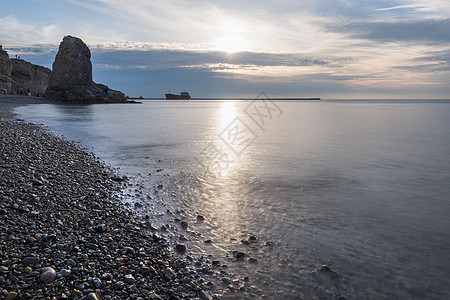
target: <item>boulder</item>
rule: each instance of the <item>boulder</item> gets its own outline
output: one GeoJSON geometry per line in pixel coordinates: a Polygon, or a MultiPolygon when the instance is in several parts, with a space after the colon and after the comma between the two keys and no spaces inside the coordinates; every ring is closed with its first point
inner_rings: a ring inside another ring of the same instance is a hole
{"type": "Polygon", "coordinates": [[[65,36],[59,47],[54,63],[48,87],[46,91],[46,97],[61,101],[70,102],[104,103],[115,102],[126,102],[126,97],[122,92],[111,89],[105,85],[95,83],[92,78],[92,67],[90,50],[82,40],[78,38],[70,36],[65,36]]]}

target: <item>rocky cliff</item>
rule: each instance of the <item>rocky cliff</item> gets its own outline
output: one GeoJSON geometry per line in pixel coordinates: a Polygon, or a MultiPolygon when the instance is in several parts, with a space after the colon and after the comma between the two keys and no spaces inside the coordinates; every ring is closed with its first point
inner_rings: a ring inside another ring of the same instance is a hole
{"type": "Polygon", "coordinates": [[[53,65],[52,71],[48,87],[46,91],[46,97],[61,101],[72,102],[101,102],[105,103],[112,102],[126,102],[126,97],[122,92],[113,90],[104,85],[95,83],[92,79],[92,67],[90,50],[82,40],[78,38],[70,36],[66,36],[61,43],[53,65]]]}
{"type": "Polygon", "coordinates": [[[19,94],[26,94],[31,93],[33,96],[42,95],[44,94],[48,86],[51,73],[50,69],[40,66],[32,64],[24,60],[20,59],[11,59],[12,63],[12,67],[11,78],[19,86],[19,90],[15,92],[19,94]]]}
{"type": "Polygon", "coordinates": [[[8,53],[0,48],[0,89],[5,89],[8,94],[22,94],[26,95],[30,93],[34,96],[43,95],[47,89],[51,72],[48,68],[32,64],[24,60],[18,59],[10,59],[8,53]]]}
{"type": "Polygon", "coordinates": [[[5,89],[9,92],[11,89],[11,82],[10,78],[12,69],[12,64],[9,58],[9,56],[7,52],[3,50],[1,44],[0,46],[0,89],[5,89]]]}

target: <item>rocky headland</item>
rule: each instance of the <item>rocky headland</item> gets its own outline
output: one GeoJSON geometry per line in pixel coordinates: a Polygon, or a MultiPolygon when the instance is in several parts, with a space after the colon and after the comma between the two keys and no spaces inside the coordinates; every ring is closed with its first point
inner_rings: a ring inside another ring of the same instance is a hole
{"type": "Polygon", "coordinates": [[[39,96],[44,94],[48,86],[51,71],[47,68],[33,64],[22,59],[10,59],[8,53],[0,47],[0,89],[4,89],[8,94],[19,95],[28,95],[39,96]]]}
{"type": "Polygon", "coordinates": [[[41,66],[35,65],[20,58],[10,59],[8,53],[0,47],[0,92],[15,95],[44,96],[51,99],[67,103],[120,103],[129,102],[125,94],[119,91],[111,89],[106,85],[95,83],[92,76],[91,52],[87,46],[81,39],[70,36],[65,36],[60,44],[59,49],[51,70],[41,66]]]}
{"type": "Polygon", "coordinates": [[[92,67],[90,50],[82,40],[78,38],[70,36],[65,36],[59,47],[59,50],[54,61],[48,87],[46,91],[46,97],[66,102],[92,102],[109,103],[126,102],[126,97],[122,92],[110,89],[108,86],[95,83],[92,78],[92,67]]]}

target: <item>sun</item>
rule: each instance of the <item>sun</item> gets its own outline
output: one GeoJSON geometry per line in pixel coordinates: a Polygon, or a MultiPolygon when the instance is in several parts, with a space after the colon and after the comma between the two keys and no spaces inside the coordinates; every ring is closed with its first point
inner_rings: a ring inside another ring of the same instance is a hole
{"type": "Polygon", "coordinates": [[[231,35],[226,35],[222,36],[216,40],[213,44],[215,49],[221,51],[229,53],[235,53],[248,51],[251,50],[249,41],[241,36],[237,35],[233,35],[229,34],[231,35]]]}

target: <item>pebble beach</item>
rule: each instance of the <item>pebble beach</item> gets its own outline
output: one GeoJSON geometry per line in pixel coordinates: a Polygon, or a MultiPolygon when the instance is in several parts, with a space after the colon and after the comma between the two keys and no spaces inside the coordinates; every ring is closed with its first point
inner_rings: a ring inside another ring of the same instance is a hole
{"type": "Polygon", "coordinates": [[[174,250],[163,236],[145,229],[145,219],[126,207],[117,196],[126,184],[127,179],[120,176],[91,153],[86,152],[78,146],[45,130],[41,126],[18,120],[11,109],[18,105],[41,103],[48,100],[41,98],[9,96],[0,96],[0,267],[0,299],[212,299],[216,297],[209,291],[205,291],[201,285],[204,281],[191,265],[189,256],[177,257],[172,254],[174,250]]]}

